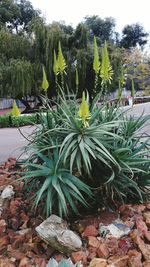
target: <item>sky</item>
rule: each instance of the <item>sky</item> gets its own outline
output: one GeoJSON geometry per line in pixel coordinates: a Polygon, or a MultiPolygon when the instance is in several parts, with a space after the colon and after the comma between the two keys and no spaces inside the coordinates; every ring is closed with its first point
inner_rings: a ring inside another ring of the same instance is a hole
{"type": "Polygon", "coordinates": [[[143,26],[146,32],[150,33],[150,0],[30,0],[35,8],[39,8],[42,12],[46,19],[47,23],[51,23],[53,21],[64,21],[67,25],[70,24],[75,28],[79,22],[83,21],[85,16],[90,15],[88,16],[97,15],[102,18],[111,17],[115,18],[116,24],[116,30],[120,33],[124,26],[128,24],[139,23],[143,26]]]}

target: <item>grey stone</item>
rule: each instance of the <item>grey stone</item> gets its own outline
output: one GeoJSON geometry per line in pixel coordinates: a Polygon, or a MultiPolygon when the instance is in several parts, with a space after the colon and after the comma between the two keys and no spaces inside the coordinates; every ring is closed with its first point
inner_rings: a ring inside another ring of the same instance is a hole
{"type": "Polygon", "coordinates": [[[79,236],[68,228],[67,223],[59,217],[55,215],[52,215],[48,218],[37,227],[36,226],[36,230],[38,234],[41,238],[43,240],[47,243],[52,247],[57,250],[67,255],[68,254],[74,251],[76,251],[80,250],[82,246],[82,242],[79,236]]]}
{"type": "Polygon", "coordinates": [[[11,185],[7,185],[9,186],[6,186],[2,192],[0,197],[3,199],[8,199],[6,198],[11,199],[15,193],[13,190],[13,186],[11,185]]]}

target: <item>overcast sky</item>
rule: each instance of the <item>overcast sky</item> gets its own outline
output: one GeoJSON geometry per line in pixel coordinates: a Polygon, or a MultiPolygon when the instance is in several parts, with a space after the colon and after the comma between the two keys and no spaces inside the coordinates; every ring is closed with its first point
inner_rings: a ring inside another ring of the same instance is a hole
{"type": "Polygon", "coordinates": [[[150,33],[150,0],[31,0],[32,4],[33,4],[34,8],[39,8],[47,19],[47,22],[51,23],[53,21],[65,21],[66,24],[70,24],[74,27],[83,20],[86,15],[97,15],[102,18],[109,17],[113,17],[116,21],[116,29],[119,33],[126,24],[130,24],[138,22],[143,26],[146,31],[150,33]]]}

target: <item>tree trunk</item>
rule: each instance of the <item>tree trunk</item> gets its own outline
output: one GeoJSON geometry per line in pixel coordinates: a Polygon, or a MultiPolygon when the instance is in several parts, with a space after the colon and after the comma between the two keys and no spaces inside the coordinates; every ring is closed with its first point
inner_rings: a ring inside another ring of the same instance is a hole
{"type": "Polygon", "coordinates": [[[31,108],[27,100],[24,99],[20,96],[18,96],[17,99],[21,101],[21,102],[25,107],[25,109],[20,113],[25,114],[31,112],[31,108]]]}

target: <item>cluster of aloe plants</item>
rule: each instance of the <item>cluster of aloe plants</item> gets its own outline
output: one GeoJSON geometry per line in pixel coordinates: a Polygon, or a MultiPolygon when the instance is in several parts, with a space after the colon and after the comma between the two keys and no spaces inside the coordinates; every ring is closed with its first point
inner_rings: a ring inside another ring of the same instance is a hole
{"type": "MultiPolygon", "coordinates": [[[[148,119],[147,117],[141,117],[137,119],[130,117],[130,118],[121,113],[119,108],[109,107],[108,103],[104,102],[102,106],[98,106],[98,100],[102,92],[98,93],[90,104],[87,92],[83,92],[81,105],[77,104],[76,94],[73,99],[65,96],[64,90],[63,69],[61,75],[61,83],[62,87],[56,86],[59,90],[59,101],[57,101],[55,107],[50,107],[47,97],[45,101],[47,113],[40,113],[41,125],[37,126],[37,129],[31,137],[31,142],[28,147],[32,152],[32,154],[26,163],[26,171],[23,176],[29,190],[34,191],[35,206],[36,208],[40,201],[44,201],[46,216],[56,211],[60,216],[67,215],[72,211],[76,213],[80,212],[79,207],[93,205],[100,201],[109,205],[110,201],[116,203],[130,199],[136,199],[142,201],[147,198],[148,185],[150,184],[150,165],[148,137],[139,134],[138,132],[148,119]]],[[[102,79],[101,83],[102,89],[106,89],[107,82],[111,82],[112,72],[108,56],[106,42],[104,47],[102,65],[100,69],[96,41],[95,42],[94,64],[95,78],[95,90],[98,83],[99,75],[102,79]]],[[[54,62],[60,65],[61,61],[64,67],[64,61],[59,43],[59,48],[58,59],[60,56],[60,61],[54,62]]],[[[46,75],[43,67],[43,89],[46,83],[46,75]]]]}

